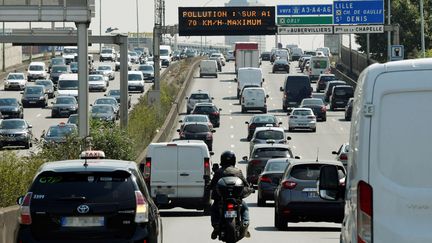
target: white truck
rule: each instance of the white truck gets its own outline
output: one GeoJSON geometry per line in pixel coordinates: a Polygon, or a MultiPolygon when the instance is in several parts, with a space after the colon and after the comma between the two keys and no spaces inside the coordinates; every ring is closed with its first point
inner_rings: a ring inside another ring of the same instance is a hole
{"type": "Polygon", "coordinates": [[[260,53],[258,47],[258,43],[254,42],[236,42],[235,45],[235,49],[234,53],[235,57],[235,66],[236,74],[240,68],[249,67],[257,68],[260,67],[260,53]]]}
{"type": "Polygon", "coordinates": [[[326,74],[331,72],[330,67],[330,60],[328,56],[312,56],[310,59],[310,64],[308,72],[311,81],[314,80],[318,80],[319,76],[322,74],[326,74]]]}
{"type": "Polygon", "coordinates": [[[322,167],[320,175],[318,190],[321,198],[333,201],[345,197],[345,214],[341,229],[340,243],[361,243],[365,242],[386,243],[415,243],[432,242],[432,232],[430,228],[432,224],[432,183],[431,176],[432,166],[430,153],[432,110],[430,103],[432,99],[432,82],[430,82],[432,74],[432,59],[414,59],[371,65],[362,72],[358,80],[354,100],[349,144],[350,148],[347,165],[347,180],[340,182],[335,167],[322,167]]]}
{"type": "Polygon", "coordinates": [[[259,68],[248,67],[246,68],[241,68],[238,70],[237,85],[238,83],[237,90],[237,98],[241,98],[242,90],[246,87],[262,87],[262,84],[264,81],[262,70],[263,69],[259,68]]]}

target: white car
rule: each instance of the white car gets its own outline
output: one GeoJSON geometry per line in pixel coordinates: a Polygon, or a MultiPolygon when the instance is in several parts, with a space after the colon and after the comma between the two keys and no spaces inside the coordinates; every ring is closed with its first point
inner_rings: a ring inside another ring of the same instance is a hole
{"type": "Polygon", "coordinates": [[[27,84],[27,79],[24,73],[9,73],[4,83],[4,89],[7,90],[15,89],[24,90],[27,84]]]}
{"type": "Polygon", "coordinates": [[[103,71],[104,75],[109,77],[109,80],[114,80],[115,78],[115,73],[111,65],[101,65],[96,69],[99,71],[103,71]]]}
{"type": "Polygon", "coordinates": [[[106,60],[108,60],[112,62],[114,62],[116,58],[116,53],[114,49],[112,48],[105,48],[101,50],[100,57],[100,62],[102,62],[106,60]]]}
{"type": "Polygon", "coordinates": [[[28,67],[27,71],[28,71],[27,77],[28,81],[33,81],[37,79],[42,79],[46,80],[48,77],[47,68],[45,63],[43,62],[31,62],[28,67]]]}
{"type": "Polygon", "coordinates": [[[295,129],[299,128],[302,129],[309,129],[313,131],[311,132],[316,132],[316,117],[313,112],[311,108],[294,108],[291,112],[291,113],[288,120],[289,128],[288,130],[291,132],[295,129]]]}
{"type": "Polygon", "coordinates": [[[225,66],[226,60],[223,54],[221,53],[212,53],[210,57],[208,58],[212,60],[213,59],[217,57],[221,60],[221,64],[224,66],[225,66]]]}
{"type": "Polygon", "coordinates": [[[138,91],[142,94],[145,90],[145,84],[144,77],[141,71],[129,71],[128,74],[128,91],[138,91]]]}
{"type": "Polygon", "coordinates": [[[89,75],[89,82],[88,80],[89,91],[100,91],[104,92],[106,91],[109,84],[110,83],[106,81],[103,75],[89,75]]]}

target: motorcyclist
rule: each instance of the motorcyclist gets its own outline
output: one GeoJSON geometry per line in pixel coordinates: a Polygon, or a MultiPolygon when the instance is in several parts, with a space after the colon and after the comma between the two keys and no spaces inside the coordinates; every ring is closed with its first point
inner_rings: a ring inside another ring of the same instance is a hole
{"type": "MultiPolygon", "coordinates": [[[[243,198],[247,197],[251,192],[249,185],[242,173],[240,169],[235,167],[236,161],[236,157],[233,151],[226,151],[221,154],[220,160],[220,164],[221,168],[216,171],[210,183],[209,187],[212,191],[212,195],[213,203],[211,207],[211,222],[213,229],[211,236],[212,239],[216,239],[219,233],[219,221],[220,217],[219,208],[219,203],[221,199],[216,191],[216,187],[219,180],[224,177],[232,176],[240,178],[244,182],[244,187],[243,198]]],[[[248,230],[249,222],[249,209],[245,201],[242,199],[242,209],[241,213],[242,215],[242,219],[245,235],[245,237],[250,237],[250,234],[248,230]]]]}

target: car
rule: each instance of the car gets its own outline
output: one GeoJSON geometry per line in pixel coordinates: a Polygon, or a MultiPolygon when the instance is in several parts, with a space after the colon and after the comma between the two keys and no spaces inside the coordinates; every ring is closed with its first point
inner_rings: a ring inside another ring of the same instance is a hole
{"type": "Polygon", "coordinates": [[[222,70],[222,66],[223,66],[221,58],[217,55],[213,56],[211,56],[210,55],[209,60],[215,60],[217,62],[218,70],[220,73],[222,70]]]}
{"type": "Polygon", "coordinates": [[[341,145],[337,151],[332,151],[332,154],[336,155],[336,156],[335,160],[340,161],[345,167],[346,169],[347,165],[349,152],[350,148],[349,143],[345,143],[341,145]]]}
{"type": "Polygon", "coordinates": [[[221,61],[222,66],[225,66],[226,65],[226,61],[224,55],[221,53],[212,53],[209,58],[211,60],[215,59],[216,57],[220,59],[219,60],[221,61]]]}
{"type": "Polygon", "coordinates": [[[288,61],[289,60],[283,59],[277,59],[273,64],[272,73],[280,72],[280,71],[288,73],[290,72],[290,65],[288,61]]]}
{"type": "Polygon", "coordinates": [[[57,84],[57,87],[56,96],[72,96],[78,99],[79,82],[78,78],[78,74],[62,74],[59,78],[59,80],[57,84]]]}
{"type": "Polygon", "coordinates": [[[291,140],[291,137],[286,136],[284,128],[280,127],[260,127],[255,129],[255,131],[250,141],[249,148],[250,154],[256,144],[265,144],[269,142],[281,144],[286,144],[288,140],[291,140]]]}
{"type": "Polygon", "coordinates": [[[275,206],[274,211],[274,226],[279,230],[288,230],[288,222],[306,222],[310,221],[315,222],[330,222],[341,223],[344,216],[344,201],[340,200],[332,202],[327,201],[320,198],[317,192],[317,183],[320,173],[320,168],[327,165],[336,166],[339,179],[339,184],[345,183],[346,172],[341,162],[337,161],[296,160],[293,160],[285,170],[281,180],[274,193],[275,206]]]}
{"type": "Polygon", "coordinates": [[[112,62],[114,62],[116,58],[116,53],[114,49],[112,48],[103,48],[100,53],[100,59],[99,57],[100,62],[102,62],[108,60],[112,62]]]}
{"type": "Polygon", "coordinates": [[[247,130],[248,131],[247,140],[249,141],[257,128],[260,127],[266,127],[270,126],[274,127],[278,127],[283,124],[281,123],[283,122],[279,122],[276,116],[268,114],[257,114],[252,117],[249,122],[247,120],[244,124],[248,125],[247,130]]]}
{"type": "MultiPolygon", "coordinates": [[[[271,52],[262,52],[261,55],[261,60],[264,61],[270,61],[271,57],[271,52]]],[[[235,56],[234,59],[235,61],[235,56]]]]}
{"type": "Polygon", "coordinates": [[[226,62],[233,61],[235,61],[234,51],[232,50],[231,50],[227,52],[226,62]]]}
{"type": "Polygon", "coordinates": [[[11,90],[13,89],[24,90],[24,89],[28,82],[26,77],[24,73],[9,73],[4,82],[4,90],[11,90]]]}
{"type": "Polygon", "coordinates": [[[220,125],[220,111],[222,111],[222,109],[218,109],[213,103],[197,103],[191,113],[194,114],[203,114],[208,116],[210,120],[213,125],[213,127],[219,127],[220,125]]]}
{"type": "Polygon", "coordinates": [[[178,121],[180,122],[178,123],[182,123],[180,129],[186,124],[192,122],[206,123],[209,125],[210,129],[213,129],[213,125],[210,120],[208,116],[206,115],[195,115],[191,114],[189,115],[185,115],[183,119],[178,121]]]}
{"type": "Polygon", "coordinates": [[[109,83],[110,79],[109,80],[109,76],[107,76],[107,73],[101,70],[91,70],[93,71],[89,71],[89,75],[101,75],[103,76],[105,81],[108,83],[109,83]]]}
{"type": "Polygon", "coordinates": [[[340,108],[345,108],[348,103],[349,99],[353,97],[354,95],[354,89],[352,86],[348,85],[337,85],[333,87],[332,93],[329,100],[330,100],[330,110],[333,111],[340,108]]]}
{"type": "MultiPolygon", "coordinates": [[[[107,94],[103,95],[107,97],[112,97],[116,99],[119,104],[120,104],[120,89],[112,89],[114,90],[109,90],[107,94]]],[[[128,108],[131,108],[131,96],[129,93],[128,98],[128,108]]]]}
{"type": "Polygon", "coordinates": [[[306,58],[307,59],[311,57],[311,55],[304,54],[302,55],[301,55],[298,61],[298,68],[301,68],[302,65],[306,58]]]}
{"type": "Polygon", "coordinates": [[[276,189],[279,184],[283,174],[285,170],[290,163],[290,159],[286,158],[278,158],[276,159],[272,159],[268,160],[266,165],[264,169],[258,178],[257,189],[257,206],[262,207],[266,205],[266,201],[270,200],[274,202],[274,193],[276,189]]]}
{"type": "Polygon", "coordinates": [[[313,132],[316,132],[316,117],[313,112],[311,108],[294,108],[291,113],[288,119],[289,127],[287,131],[292,132],[296,129],[300,128],[301,129],[309,129],[313,132]]]}
{"type": "Polygon", "coordinates": [[[346,121],[351,121],[352,114],[352,110],[354,101],[354,98],[350,98],[348,101],[348,102],[345,108],[345,112],[344,117],[346,121]]]}
{"type": "Polygon", "coordinates": [[[108,82],[105,80],[103,75],[99,75],[93,74],[88,76],[88,83],[89,91],[99,91],[104,92],[106,91],[108,86],[109,86],[109,82],[108,82]]]}
{"type": "Polygon", "coordinates": [[[35,83],[35,85],[40,85],[44,86],[44,91],[48,96],[48,98],[54,98],[55,96],[55,87],[53,82],[51,81],[53,80],[36,80],[35,83]]]}
{"type": "Polygon", "coordinates": [[[114,80],[115,78],[115,73],[111,65],[102,65],[98,66],[97,70],[99,71],[103,71],[105,75],[109,77],[109,80],[114,80]]]}
{"type": "Polygon", "coordinates": [[[212,103],[213,99],[214,99],[210,94],[209,92],[201,90],[197,90],[197,91],[191,93],[189,97],[185,97],[185,98],[187,101],[187,114],[190,114],[191,112],[194,108],[196,104],[201,103],[212,103]]]}
{"type": "Polygon", "coordinates": [[[117,115],[113,106],[109,104],[95,104],[97,105],[92,105],[90,112],[90,116],[92,119],[110,122],[114,123],[117,118],[117,115]]]}
{"type": "Polygon", "coordinates": [[[52,118],[59,117],[68,117],[72,114],[76,114],[78,110],[78,104],[76,99],[72,96],[58,96],[52,104],[53,104],[51,111],[51,116],[52,118]]]}
{"type": "Polygon", "coordinates": [[[290,52],[291,56],[291,60],[294,61],[298,61],[299,59],[303,54],[303,50],[301,48],[297,47],[293,47],[290,52]]]}
{"type": "MultiPolygon", "coordinates": [[[[116,59],[115,64],[115,71],[120,71],[120,57],[119,55],[116,59]]],[[[127,66],[128,64],[128,69],[129,71],[132,70],[132,64],[130,60],[130,57],[128,57],[128,61],[127,66]]]]}
{"type": "Polygon", "coordinates": [[[154,81],[154,67],[152,65],[146,64],[142,64],[141,66],[140,64],[137,70],[137,71],[141,71],[144,77],[144,80],[154,81]]]}
{"type": "Polygon", "coordinates": [[[333,74],[320,74],[320,77],[319,75],[316,88],[316,92],[322,92],[320,91],[325,90],[327,82],[337,80],[336,76],[333,74]]]}
{"type": "Polygon", "coordinates": [[[289,74],[286,78],[283,87],[280,87],[280,91],[283,92],[282,105],[283,111],[288,111],[288,110],[299,106],[301,102],[304,98],[312,98],[312,89],[309,77],[303,74],[289,74]]]}
{"type": "Polygon", "coordinates": [[[199,77],[202,78],[205,76],[214,76],[216,79],[218,76],[218,68],[216,60],[201,60],[199,67],[199,77]]]}
{"type": "Polygon", "coordinates": [[[213,133],[215,133],[215,130],[211,129],[211,128],[207,122],[187,122],[182,125],[181,129],[177,129],[177,132],[179,132],[179,136],[181,140],[201,140],[205,142],[210,152],[213,148],[213,133]]]}
{"type": "Polygon", "coordinates": [[[50,78],[53,82],[53,83],[57,84],[58,81],[60,76],[63,74],[71,73],[70,72],[70,67],[67,65],[54,65],[51,70],[50,77],[50,78]]]}
{"type": "Polygon", "coordinates": [[[133,52],[129,51],[128,54],[130,57],[131,62],[137,64],[139,63],[139,57],[137,53],[135,52],[133,52]]]}
{"type": "Polygon", "coordinates": [[[327,110],[326,106],[321,98],[304,98],[300,104],[299,108],[311,108],[313,112],[317,119],[319,119],[322,121],[326,121],[327,114],[327,110]]]}
{"type": "Polygon", "coordinates": [[[301,61],[301,63],[299,60],[299,65],[300,71],[302,74],[305,70],[306,69],[307,71],[310,64],[310,62],[311,56],[305,56],[301,61]]]}
{"type": "Polygon", "coordinates": [[[111,97],[100,97],[102,98],[98,98],[95,100],[93,105],[105,104],[112,105],[114,109],[114,111],[117,117],[115,118],[118,119],[120,114],[120,106],[116,99],[117,98],[111,97]]]}
{"type": "Polygon", "coordinates": [[[48,71],[44,62],[31,62],[28,67],[27,70],[28,74],[27,75],[27,81],[33,81],[39,79],[47,79],[48,77],[47,71],[48,71]]]}
{"type": "Polygon", "coordinates": [[[42,134],[42,137],[44,145],[52,144],[56,144],[63,143],[67,142],[67,138],[72,135],[78,133],[78,130],[77,125],[70,123],[66,123],[62,122],[58,124],[50,126],[47,131],[42,134]]]}
{"type": "Polygon", "coordinates": [[[45,87],[42,85],[32,85],[30,86],[26,86],[24,90],[24,91],[21,92],[22,96],[21,101],[23,107],[38,106],[44,108],[48,106],[48,100],[49,100],[48,96],[45,92],[45,87]]]}
{"type": "Polygon", "coordinates": [[[76,62],[72,62],[69,64],[70,68],[70,69],[72,73],[78,73],[78,63],[76,62]]]}
{"type": "Polygon", "coordinates": [[[15,118],[19,118],[23,119],[24,118],[24,114],[22,104],[15,98],[0,98],[0,111],[3,119],[15,118]]]}
{"type": "Polygon", "coordinates": [[[78,126],[78,114],[71,114],[68,119],[66,123],[69,124],[74,124],[78,126]]]}
{"type": "Polygon", "coordinates": [[[128,92],[137,91],[141,93],[144,93],[145,89],[145,84],[144,77],[141,71],[129,71],[128,74],[128,92]]]}
{"type": "Polygon", "coordinates": [[[333,89],[334,86],[339,85],[344,85],[348,84],[344,81],[340,80],[333,80],[335,81],[331,81],[327,82],[327,84],[324,93],[324,100],[325,102],[329,102],[330,101],[330,97],[332,93],[333,89]]]}
{"type": "Polygon", "coordinates": [[[66,65],[66,60],[62,57],[55,57],[51,59],[48,66],[48,73],[52,72],[51,71],[52,66],[57,65],[66,65]]]}
{"type": "Polygon", "coordinates": [[[241,97],[240,101],[241,107],[241,112],[244,113],[250,110],[258,110],[264,113],[267,113],[267,100],[269,97],[264,88],[260,87],[251,87],[247,88],[244,88],[241,93],[241,97]]]}
{"type": "Polygon", "coordinates": [[[286,144],[279,144],[271,142],[264,144],[259,144],[255,145],[251,153],[249,158],[245,155],[242,160],[247,161],[247,168],[246,179],[250,184],[255,185],[258,183],[258,178],[264,169],[269,159],[280,158],[295,158],[292,152],[290,147],[286,144]]]}
{"type": "Polygon", "coordinates": [[[48,162],[41,165],[27,193],[18,199],[20,210],[20,223],[17,231],[17,242],[32,242],[41,241],[64,242],[66,238],[71,242],[139,242],[158,243],[162,242],[162,224],[158,209],[153,200],[136,163],[132,161],[102,159],[92,156],[74,160],[48,162]],[[46,212],[41,215],[37,212],[46,212]]]}
{"type": "Polygon", "coordinates": [[[0,120],[0,148],[3,148],[7,146],[22,146],[26,149],[32,147],[33,136],[32,129],[32,125],[31,125],[23,119],[15,118],[11,119],[6,119],[0,120]]]}

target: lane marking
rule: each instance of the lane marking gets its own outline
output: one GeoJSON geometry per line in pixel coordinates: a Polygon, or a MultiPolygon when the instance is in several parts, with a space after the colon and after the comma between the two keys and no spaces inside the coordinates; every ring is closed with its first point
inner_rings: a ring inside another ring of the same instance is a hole
{"type": "Polygon", "coordinates": [[[294,150],[295,148],[296,150],[296,146],[292,146],[294,150]]]}
{"type": "Polygon", "coordinates": [[[230,134],[231,139],[235,138],[234,137],[233,133],[231,136],[230,134]]]}
{"type": "Polygon", "coordinates": [[[228,118],[231,120],[234,118],[231,116],[228,118]]]}
{"type": "Polygon", "coordinates": [[[231,125],[230,128],[233,129],[234,129],[234,126],[231,125]]]}
{"type": "Polygon", "coordinates": [[[233,148],[236,146],[232,144],[230,147],[233,148]]]}
{"type": "Polygon", "coordinates": [[[36,117],[39,117],[43,114],[37,114],[36,117]]]}

